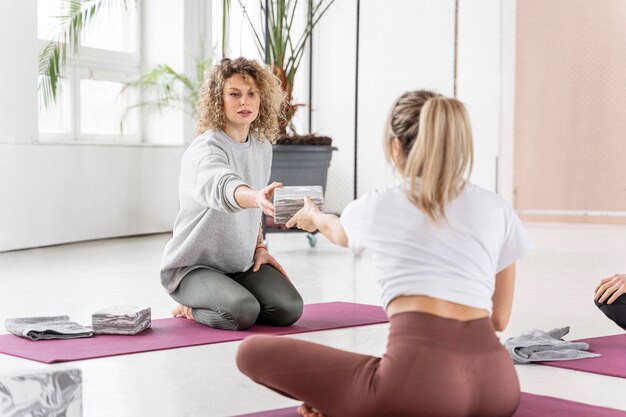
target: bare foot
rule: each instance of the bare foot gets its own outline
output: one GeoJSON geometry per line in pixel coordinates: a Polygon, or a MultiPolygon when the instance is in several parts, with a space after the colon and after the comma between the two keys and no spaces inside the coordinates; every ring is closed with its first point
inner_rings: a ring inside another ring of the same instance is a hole
{"type": "Polygon", "coordinates": [[[321,412],[317,410],[309,405],[305,403],[303,403],[299,408],[298,406],[297,412],[304,417],[325,417],[325,415],[321,412]]]}
{"type": "Polygon", "coordinates": [[[174,308],[171,312],[174,317],[184,317],[188,319],[193,320],[192,308],[179,304],[178,306],[174,308]]]}

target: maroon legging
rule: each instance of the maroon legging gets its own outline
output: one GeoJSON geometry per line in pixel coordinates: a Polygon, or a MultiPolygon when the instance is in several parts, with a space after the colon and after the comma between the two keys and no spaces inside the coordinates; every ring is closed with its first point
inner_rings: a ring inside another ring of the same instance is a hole
{"type": "Polygon", "coordinates": [[[499,342],[489,318],[461,321],[419,312],[403,312],[391,317],[387,351],[382,358],[348,352],[300,340],[273,336],[252,336],[243,341],[237,353],[237,364],[240,370],[258,383],[284,395],[305,402],[330,417],[374,416],[447,417],[503,417],[513,415],[518,406],[520,393],[518,380],[511,358],[499,342]]]}

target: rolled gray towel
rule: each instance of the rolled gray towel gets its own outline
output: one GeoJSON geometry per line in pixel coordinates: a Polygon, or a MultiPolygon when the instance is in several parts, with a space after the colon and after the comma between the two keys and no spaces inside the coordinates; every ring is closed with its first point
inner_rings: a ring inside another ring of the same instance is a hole
{"type": "Polygon", "coordinates": [[[516,364],[522,364],[543,361],[559,361],[599,357],[599,354],[588,352],[589,344],[582,342],[574,342],[563,340],[562,337],[569,333],[569,326],[567,327],[553,329],[547,332],[537,329],[527,331],[518,336],[507,339],[505,343],[505,347],[516,364]]]}
{"type": "Polygon", "coordinates": [[[49,317],[40,317],[12,318],[6,319],[5,324],[6,330],[15,335],[33,340],[65,339],[89,337],[93,336],[93,331],[90,329],[70,320],[69,316],[51,316],[49,317]]]}

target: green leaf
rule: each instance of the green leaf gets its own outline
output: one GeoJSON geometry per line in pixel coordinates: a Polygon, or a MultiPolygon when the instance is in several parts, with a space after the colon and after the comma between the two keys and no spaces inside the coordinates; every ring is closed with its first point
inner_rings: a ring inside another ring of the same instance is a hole
{"type": "Polygon", "coordinates": [[[127,0],[62,0],[60,13],[57,17],[57,23],[53,31],[54,35],[51,40],[42,47],[39,53],[39,71],[40,75],[39,90],[41,101],[47,107],[54,104],[58,96],[59,81],[64,71],[68,47],[74,54],[78,53],[81,39],[85,30],[93,26],[104,11],[109,11],[117,6],[123,6],[125,11],[127,7],[127,0]]]}
{"type": "MultiPolygon", "coordinates": [[[[265,0],[259,0],[262,15],[267,15],[267,19],[261,16],[263,22],[267,21],[268,28],[262,27],[268,35],[266,40],[269,51],[269,65],[282,69],[286,79],[282,87],[291,99],[291,90],[298,70],[302,61],[306,47],[314,28],[335,0],[314,0],[310,9],[307,23],[304,29],[295,31],[294,22],[299,0],[269,0],[266,11],[265,0]]],[[[256,29],[241,0],[237,0],[244,11],[244,16],[250,27],[259,53],[264,56],[265,44],[259,35],[260,30],[256,29]]],[[[290,102],[291,106],[296,108],[301,105],[290,102]]],[[[290,125],[290,119],[286,122],[290,125]]]]}

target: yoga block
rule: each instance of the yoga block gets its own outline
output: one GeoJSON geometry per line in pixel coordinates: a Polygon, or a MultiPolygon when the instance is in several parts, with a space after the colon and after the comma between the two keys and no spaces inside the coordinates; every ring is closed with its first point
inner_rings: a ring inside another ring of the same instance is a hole
{"type": "Polygon", "coordinates": [[[0,417],[37,417],[41,416],[54,417],[82,417],[82,378],[81,371],[77,369],[69,369],[46,372],[39,372],[5,375],[0,375],[0,417]]]}
{"type": "Polygon", "coordinates": [[[324,200],[322,186],[287,186],[275,189],[273,202],[274,206],[274,224],[284,224],[298,211],[304,206],[304,197],[309,196],[318,208],[322,209],[324,200]]]}
{"type": "Polygon", "coordinates": [[[134,335],[150,327],[151,323],[151,309],[131,306],[119,307],[109,307],[92,314],[92,327],[95,334],[107,334],[134,335]]]}

